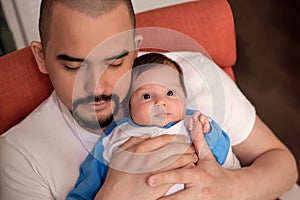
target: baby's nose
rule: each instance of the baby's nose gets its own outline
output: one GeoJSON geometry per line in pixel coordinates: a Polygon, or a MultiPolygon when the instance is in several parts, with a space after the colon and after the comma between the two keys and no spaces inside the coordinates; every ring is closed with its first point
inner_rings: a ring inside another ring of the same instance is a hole
{"type": "Polygon", "coordinates": [[[158,98],[155,103],[155,106],[158,107],[162,106],[165,107],[166,105],[166,100],[163,98],[158,98]]]}

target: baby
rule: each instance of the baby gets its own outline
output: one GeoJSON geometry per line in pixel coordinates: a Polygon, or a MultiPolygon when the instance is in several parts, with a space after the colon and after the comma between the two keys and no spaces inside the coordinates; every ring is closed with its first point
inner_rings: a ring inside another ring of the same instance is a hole
{"type": "MultiPolygon", "coordinates": [[[[131,87],[129,94],[129,112],[130,116],[122,119],[116,122],[105,131],[104,135],[99,141],[93,151],[82,165],[81,170],[81,174],[74,189],[69,194],[69,196],[81,196],[87,198],[86,196],[91,194],[95,195],[102,185],[105,179],[107,171],[107,166],[115,167],[114,163],[110,162],[113,153],[124,143],[133,136],[139,136],[148,135],[152,137],[165,134],[175,134],[184,135],[191,139],[190,131],[194,128],[192,125],[194,120],[198,120],[202,128],[206,142],[219,164],[224,167],[232,169],[241,167],[239,162],[232,152],[228,135],[213,121],[198,111],[186,109],[186,89],[184,83],[181,67],[174,61],[164,55],[156,53],[150,53],[141,56],[136,59],[132,70],[131,87]]],[[[184,184],[177,184],[167,190],[165,195],[171,194],[184,188],[184,184]]],[[[148,169],[146,166],[145,169],[139,169],[130,172],[148,172],[154,169],[148,169]]],[[[156,170],[165,167],[171,163],[158,166],[156,170]]]]}

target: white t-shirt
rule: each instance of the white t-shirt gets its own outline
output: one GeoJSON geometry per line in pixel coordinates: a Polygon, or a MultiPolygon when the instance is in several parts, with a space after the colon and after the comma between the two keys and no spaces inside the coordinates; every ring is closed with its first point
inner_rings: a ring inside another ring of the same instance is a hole
{"type": "Polygon", "coordinates": [[[0,199],[12,200],[17,199],[27,200],[65,199],[68,191],[72,189],[76,180],[79,175],[79,167],[89,153],[86,149],[88,144],[92,149],[99,137],[98,135],[86,133],[84,138],[79,139],[73,119],[69,111],[58,99],[54,92],[50,97],[23,121],[11,129],[0,137],[0,179],[1,183],[0,190],[0,199]]]}
{"type": "MultiPolygon", "coordinates": [[[[28,200],[65,199],[66,195],[74,186],[79,174],[79,169],[80,165],[84,160],[97,141],[100,136],[86,132],[76,125],[69,111],[58,99],[55,93],[54,93],[45,101],[23,121],[8,131],[0,137],[0,199],[7,199],[11,200],[16,199],[28,200]]],[[[200,54],[196,53],[183,52],[168,56],[177,57],[179,63],[183,69],[184,75],[188,84],[192,83],[198,86],[193,90],[200,105],[199,107],[195,106],[195,98],[191,98],[191,93],[189,90],[190,102],[189,108],[201,111],[207,115],[212,117],[229,135],[232,145],[236,145],[246,139],[252,129],[255,119],[255,109],[237,88],[234,82],[221,70],[216,65],[200,54]],[[195,63],[199,66],[196,70],[201,70],[200,78],[195,76],[196,72],[191,67],[185,66],[185,62],[191,63],[195,63]],[[201,77],[208,77],[208,81],[201,80],[201,77]],[[188,59],[182,59],[184,57],[188,59]]]]}

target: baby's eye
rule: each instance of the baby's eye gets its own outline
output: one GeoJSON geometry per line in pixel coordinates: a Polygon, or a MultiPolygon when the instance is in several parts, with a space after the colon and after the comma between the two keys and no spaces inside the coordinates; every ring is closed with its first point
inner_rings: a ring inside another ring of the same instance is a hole
{"type": "Polygon", "coordinates": [[[175,94],[175,92],[171,90],[167,92],[167,95],[170,96],[174,96],[175,94]]]}
{"type": "Polygon", "coordinates": [[[149,94],[144,94],[143,97],[145,99],[150,99],[151,97],[151,95],[149,94]]]}

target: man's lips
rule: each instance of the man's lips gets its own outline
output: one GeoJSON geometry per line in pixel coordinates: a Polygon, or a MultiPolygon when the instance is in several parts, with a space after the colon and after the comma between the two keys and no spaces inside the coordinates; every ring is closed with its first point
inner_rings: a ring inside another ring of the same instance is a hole
{"type": "Polygon", "coordinates": [[[100,111],[104,110],[110,106],[111,105],[111,101],[98,101],[100,102],[95,102],[87,104],[90,108],[96,111],[100,111]]]}

